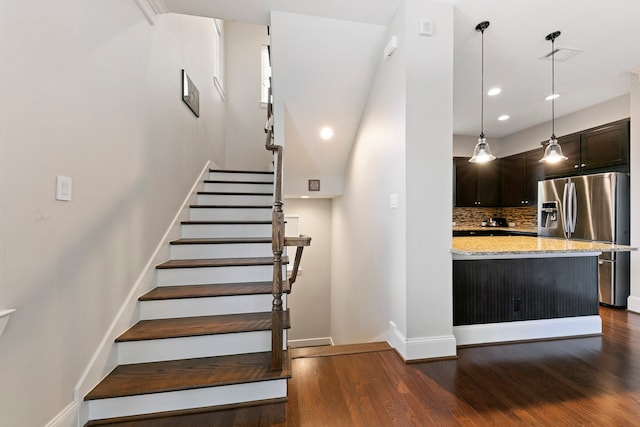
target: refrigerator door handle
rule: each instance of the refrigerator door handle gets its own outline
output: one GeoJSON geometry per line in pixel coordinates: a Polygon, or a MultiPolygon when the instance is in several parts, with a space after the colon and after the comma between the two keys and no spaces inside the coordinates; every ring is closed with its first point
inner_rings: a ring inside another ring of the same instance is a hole
{"type": "Polygon", "coordinates": [[[577,216],[577,195],[575,183],[571,182],[570,186],[571,198],[572,196],[571,205],[571,227],[570,229],[571,233],[575,233],[577,216]]]}
{"type": "Polygon", "coordinates": [[[562,217],[563,233],[567,238],[567,233],[569,230],[568,209],[567,203],[568,183],[566,183],[565,182],[563,191],[562,208],[562,217]]]}

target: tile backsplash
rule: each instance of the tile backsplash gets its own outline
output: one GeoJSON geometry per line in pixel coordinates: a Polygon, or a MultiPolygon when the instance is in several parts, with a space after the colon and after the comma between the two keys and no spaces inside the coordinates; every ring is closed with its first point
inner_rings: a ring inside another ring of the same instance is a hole
{"type": "Polygon", "coordinates": [[[478,226],[484,221],[491,217],[503,217],[509,222],[515,223],[516,227],[537,227],[537,206],[530,207],[504,208],[501,207],[491,208],[490,207],[482,208],[471,207],[467,208],[453,208],[452,220],[459,226],[478,226]]]}

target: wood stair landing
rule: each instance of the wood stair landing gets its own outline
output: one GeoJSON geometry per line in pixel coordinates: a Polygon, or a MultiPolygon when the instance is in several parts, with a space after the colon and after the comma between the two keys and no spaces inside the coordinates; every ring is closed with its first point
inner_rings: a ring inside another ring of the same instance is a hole
{"type": "Polygon", "coordinates": [[[271,371],[270,367],[271,359],[271,352],[256,353],[146,363],[123,365],[117,367],[96,387],[86,395],[85,400],[105,399],[208,387],[216,387],[235,384],[244,384],[249,377],[254,382],[282,379],[287,379],[291,377],[290,358],[287,351],[284,360],[284,366],[282,371],[271,371]]]}
{"type": "Polygon", "coordinates": [[[290,350],[291,358],[299,358],[322,357],[374,352],[392,350],[393,348],[386,342],[375,342],[371,343],[353,344],[304,347],[295,348],[290,350]]]}

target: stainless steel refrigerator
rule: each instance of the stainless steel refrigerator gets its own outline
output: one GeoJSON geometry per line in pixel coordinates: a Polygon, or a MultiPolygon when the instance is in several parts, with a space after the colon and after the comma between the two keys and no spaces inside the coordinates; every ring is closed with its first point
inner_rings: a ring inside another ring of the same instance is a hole
{"type": "MultiPolygon", "coordinates": [[[[628,173],[605,173],[547,180],[538,182],[538,236],[597,241],[621,244],[630,244],[630,198],[628,173]]],[[[599,297],[602,304],[621,307],[626,306],[629,293],[629,252],[605,252],[599,256],[599,297]]]]}

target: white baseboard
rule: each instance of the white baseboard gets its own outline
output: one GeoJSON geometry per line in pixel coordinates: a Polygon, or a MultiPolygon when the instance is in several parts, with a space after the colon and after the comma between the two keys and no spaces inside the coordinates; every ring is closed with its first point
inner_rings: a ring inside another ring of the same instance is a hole
{"type": "Polygon", "coordinates": [[[628,310],[636,313],[640,313],[640,297],[634,296],[633,295],[628,297],[627,304],[627,308],[628,310]]]}
{"type": "Polygon", "coordinates": [[[435,336],[415,338],[406,338],[397,328],[393,322],[388,322],[390,323],[387,342],[398,351],[405,361],[429,359],[434,359],[446,357],[451,357],[456,355],[456,339],[454,335],[435,336]]]}
{"type": "Polygon", "coordinates": [[[316,346],[320,346],[335,345],[331,337],[319,337],[317,338],[304,339],[294,340],[288,340],[288,346],[292,348],[307,347],[316,346]]]}
{"type": "Polygon", "coordinates": [[[88,412],[83,399],[88,392],[118,364],[117,349],[114,341],[121,333],[131,326],[139,318],[138,311],[138,297],[156,286],[155,266],[169,257],[169,242],[180,236],[180,221],[188,219],[190,204],[209,172],[210,162],[207,162],[201,172],[151,256],[138,277],[91,359],[76,385],[74,391],[74,401],[80,405],[80,425],[84,425],[88,420],[88,412]]]}
{"type": "Polygon", "coordinates": [[[555,338],[602,334],[602,322],[599,316],[595,315],[564,318],[497,323],[477,325],[454,326],[453,331],[458,345],[468,345],[527,340],[555,338]]]}
{"type": "Polygon", "coordinates": [[[47,427],[76,427],[80,426],[79,421],[79,410],[80,404],[74,400],[57,415],[44,426],[47,427]]]}

